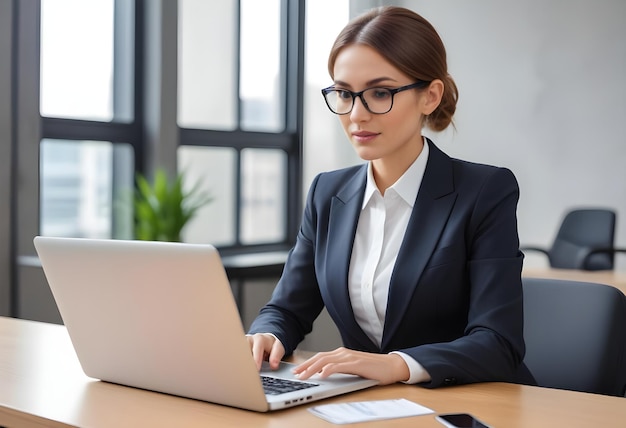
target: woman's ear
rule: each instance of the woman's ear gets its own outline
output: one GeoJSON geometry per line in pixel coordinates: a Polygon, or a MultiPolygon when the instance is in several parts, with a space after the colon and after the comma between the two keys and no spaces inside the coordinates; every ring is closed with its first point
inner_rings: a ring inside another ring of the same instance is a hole
{"type": "Polygon", "coordinates": [[[426,115],[430,115],[439,105],[441,101],[443,94],[444,90],[444,86],[443,82],[439,79],[434,79],[429,85],[422,93],[422,97],[421,101],[422,107],[422,114],[426,115]]]}

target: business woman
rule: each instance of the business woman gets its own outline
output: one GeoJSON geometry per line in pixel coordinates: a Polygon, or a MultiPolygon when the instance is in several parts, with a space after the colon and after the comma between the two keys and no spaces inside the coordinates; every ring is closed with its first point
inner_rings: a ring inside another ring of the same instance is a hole
{"type": "Polygon", "coordinates": [[[366,164],[317,175],[310,188],[299,234],[270,301],[261,309],[247,336],[258,367],[264,359],[274,367],[302,341],[325,306],[341,334],[344,346],[331,352],[320,352],[294,369],[302,380],[315,375],[326,377],[334,373],[348,373],[379,380],[383,384],[397,382],[418,383],[427,387],[488,381],[534,382],[524,364],[523,313],[521,274],[523,256],[519,250],[516,217],[519,189],[514,175],[507,169],[451,159],[421,134],[424,127],[439,131],[449,127],[456,107],[457,89],[447,70],[445,47],[434,28],[423,18],[410,10],[396,7],[376,8],[352,20],[338,36],[329,55],[329,73],[335,83],[322,91],[329,109],[338,116],[353,147],[366,164]]]}

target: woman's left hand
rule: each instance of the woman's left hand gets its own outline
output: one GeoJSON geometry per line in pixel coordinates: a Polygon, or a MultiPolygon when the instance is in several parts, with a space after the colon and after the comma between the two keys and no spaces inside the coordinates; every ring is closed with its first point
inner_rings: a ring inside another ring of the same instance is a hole
{"type": "Polygon", "coordinates": [[[377,354],[357,351],[341,347],[331,351],[318,353],[296,367],[293,372],[302,380],[307,379],[316,374],[324,379],[334,373],[338,373],[358,375],[362,377],[377,380],[383,385],[408,380],[410,375],[409,369],[403,358],[395,354],[377,354]]]}

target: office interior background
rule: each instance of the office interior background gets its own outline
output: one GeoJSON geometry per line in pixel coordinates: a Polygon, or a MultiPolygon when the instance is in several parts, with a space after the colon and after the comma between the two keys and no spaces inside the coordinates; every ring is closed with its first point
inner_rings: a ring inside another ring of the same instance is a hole
{"type": "MultiPolygon", "coordinates": [[[[626,247],[626,144],[623,121],[626,116],[626,3],[621,0],[473,0],[368,1],[364,0],[253,0],[206,2],[199,0],[89,0],[0,0],[0,315],[59,322],[32,245],[34,235],[130,237],[130,217],[120,206],[137,170],[185,171],[187,179],[211,193],[215,200],[200,211],[183,235],[187,242],[210,242],[230,252],[275,250],[288,246],[297,230],[297,221],[308,186],[316,173],[359,163],[336,118],[327,109],[318,90],[330,84],[325,58],[336,35],[349,18],[371,7],[392,4],[412,8],[436,26],[447,48],[450,71],[460,90],[455,129],[428,135],[451,156],[510,168],[518,178],[521,191],[518,214],[521,243],[549,246],[566,211],[574,207],[603,206],[618,212],[616,245],[626,247]],[[63,14],[63,6],[74,10],[74,15],[63,14]],[[133,38],[137,22],[141,31],[133,38]]],[[[246,289],[245,325],[267,298],[276,280],[264,280],[246,289]]],[[[527,254],[526,264],[548,266],[544,256],[527,254]]],[[[332,336],[330,322],[321,319],[323,336],[332,336]]],[[[626,269],[626,256],[617,254],[617,269],[626,269]]],[[[325,348],[324,340],[310,344],[312,348],[325,348]]]]}

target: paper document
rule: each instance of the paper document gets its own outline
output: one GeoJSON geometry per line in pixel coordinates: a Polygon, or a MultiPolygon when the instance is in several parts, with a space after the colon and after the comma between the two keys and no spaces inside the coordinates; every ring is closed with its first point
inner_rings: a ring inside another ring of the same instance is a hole
{"type": "Polygon", "coordinates": [[[405,399],[395,399],[391,400],[386,400],[355,402],[321,405],[309,408],[310,412],[319,417],[335,424],[345,424],[377,420],[406,417],[423,415],[433,413],[433,410],[420,405],[405,399]]]}

